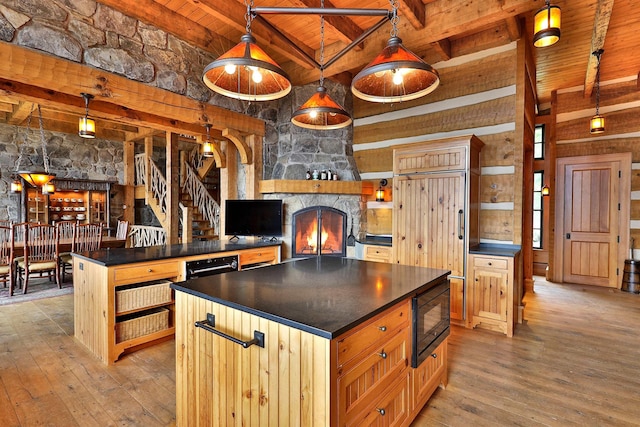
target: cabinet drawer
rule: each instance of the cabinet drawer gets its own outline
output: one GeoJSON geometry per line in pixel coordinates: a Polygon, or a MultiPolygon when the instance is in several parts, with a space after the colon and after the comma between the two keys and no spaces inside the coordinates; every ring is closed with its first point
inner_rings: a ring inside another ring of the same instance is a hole
{"type": "Polygon", "coordinates": [[[392,251],[391,247],[384,246],[370,245],[364,245],[364,260],[383,262],[391,262],[392,251]]]}
{"type": "Polygon", "coordinates": [[[338,340],[337,347],[338,354],[337,359],[338,367],[340,367],[371,346],[380,346],[397,334],[398,329],[404,328],[409,326],[409,318],[411,310],[409,301],[400,305],[383,315],[375,318],[364,326],[351,333],[347,336],[338,340]]]}
{"type": "Polygon", "coordinates": [[[408,364],[409,342],[408,328],[398,333],[389,341],[382,346],[374,348],[338,379],[339,416],[349,425],[361,425],[358,421],[367,416],[373,405],[377,403],[381,396],[388,396],[389,388],[399,377],[406,377],[408,364]]]}
{"type": "Polygon", "coordinates": [[[133,264],[114,269],[114,279],[115,285],[145,282],[160,279],[178,277],[178,262],[174,260],[172,261],[151,263],[133,264]]]}
{"type": "Polygon", "coordinates": [[[508,260],[503,258],[485,257],[475,256],[473,257],[474,261],[473,264],[475,268],[479,267],[501,269],[508,269],[508,260]]]}
{"type": "Polygon", "coordinates": [[[454,147],[449,148],[426,150],[417,151],[413,150],[402,151],[396,150],[394,156],[395,169],[394,174],[404,174],[425,172],[438,171],[463,170],[467,169],[466,147],[454,147]]]}
{"type": "Polygon", "coordinates": [[[273,263],[277,262],[277,249],[270,247],[266,247],[258,250],[252,250],[240,252],[239,257],[239,263],[241,267],[247,265],[259,263],[273,263]]]}

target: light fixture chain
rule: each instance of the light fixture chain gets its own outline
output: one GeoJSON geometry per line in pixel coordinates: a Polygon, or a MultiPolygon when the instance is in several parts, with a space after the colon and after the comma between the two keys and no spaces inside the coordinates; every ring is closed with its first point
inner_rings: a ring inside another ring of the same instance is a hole
{"type": "MultiPolygon", "coordinates": [[[[320,31],[321,38],[320,45],[320,86],[324,86],[324,46],[325,48],[324,41],[325,30],[324,21],[324,15],[320,15],[320,24],[321,22],[320,31]]],[[[324,8],[324,0],[321,0],[321,8],[324,8]]]]}
{"type": "Polygon", "coordinates": [[[392,16],[390,20],[392,25],[392,28],[390,34],[391,37],[397,37],[398,31],[398,25],[399,19],[397,11],[398,11],[398,5],[397,0],[389,0],[390,4],[392,8],[392,16]]]}
{"type": "Polygon", "coordinates": [[[20,170],[20,166],[22,162],[24,155],[24,149],[28,139],[29,135],[33,109],[33,105],[32,103],[31,110],[27,119],[26,128],[25,128],[23,140],[21,146],[20,144],[19,155],[16,164],[16,172],[20,170]]]}
{"type": "Polygon", "coordinates": [[[597,60],[596,81],[596,116],[600,115],[599,114],[600,92],[600,62],[601,58],[602,50],[599,50],[593,53],[596,55],[597,60]]]}
{"type": "Polygon", "coordinates": [[[246,32],[247,34],[251,34],[251,24],[254,17],[252,11],[253,6],[254,8],[254,1],[252,0],[245,0],[245,4],[247,9],[245,16],[246,24],[246,32]]]}
{"type": "Polygon", "coordinates": [[[49,158],[46,147],[46,141],[44,132],[42,114],[40,105],[38,104],[37,109],[38,107],[39,121],[40,135],[41,139],[43,156],[43,163],[45,171],[48,175],[49,171],[49,158]]]}

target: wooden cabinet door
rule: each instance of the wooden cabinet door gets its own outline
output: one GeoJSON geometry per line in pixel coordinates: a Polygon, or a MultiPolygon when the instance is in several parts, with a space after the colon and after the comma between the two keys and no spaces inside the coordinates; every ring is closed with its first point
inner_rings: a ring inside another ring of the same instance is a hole
{"type": "Polygon", "coordinates": [[[394,232],[393,236],[394,262],[404,264],[451,270],[451,318],[460,320],[464,318],[464,273],[466,221],[467,215],[465,204],[466,185],[465,172],[448,172],[394,177],[394,232]]]}
{"type": "Polygon", "coordinates": [[[507,322],[508,296],[507,286],[508,282],[508,272],[505,270],[490,270],[476,269],[474,272],[474,283],[470,284],[473,286],[472,297],[473,316],[488,319],[492,319],[503,322],[507,322]]]}

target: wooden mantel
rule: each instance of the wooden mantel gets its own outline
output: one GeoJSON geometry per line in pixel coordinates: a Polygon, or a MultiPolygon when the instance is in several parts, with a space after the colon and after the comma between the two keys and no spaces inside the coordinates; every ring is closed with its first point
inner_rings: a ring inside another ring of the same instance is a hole
{"type": "Polygon", "coordinates": [[[373,185],[371,182],[357,181],[339,181],[317,180],[264,180],[259,182],[259,192],[264,194],[269,193],[318,194],[334,194],[357,195],[369,195],[373,194],[373,185]]]}

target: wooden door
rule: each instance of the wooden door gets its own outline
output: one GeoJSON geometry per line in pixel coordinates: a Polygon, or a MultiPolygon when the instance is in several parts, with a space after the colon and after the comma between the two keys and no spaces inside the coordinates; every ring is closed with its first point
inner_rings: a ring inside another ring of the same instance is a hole
{"type": "Polygon", "coordinates": [[[394,177],[394,233],[393,237],[394,261],[403,264],[451,270],[451,318],[459,320],[464,319],[464,288],[465,232],[467,214],[465,205],[466,183],[464,172],[448,172],[394,177]]]}
{"type": "Polygon", "coordinates": [[[491,319],[502,322],[507,322],[507,299],[508,271],[494,270],[476,269],[473,274],[475,283],[469,284],[473,288],[472,295],[473,301],[470,302],[473,308],[473,314],[474,318],[482,318],[491,319]]]}
{"type": "Polygon", "coordinates": [[[558,163],[559,190],[556,204],[559,208],[557,214],[558,240],[556,259],[560,261],[563,282],[595,285],[609,287],[619,287],[621,272],[629,237],[628,225],[629,217],[629,183],[625,182],[630,179],[630,160],[620,159],[625,154],[609,159],[605,156],[586,156],[582,158],[560,159],[558,163]]]}

